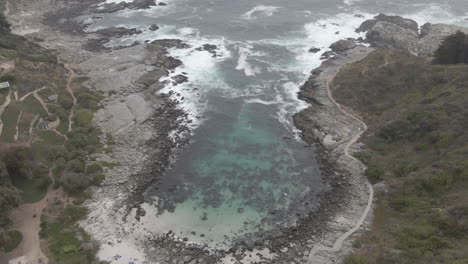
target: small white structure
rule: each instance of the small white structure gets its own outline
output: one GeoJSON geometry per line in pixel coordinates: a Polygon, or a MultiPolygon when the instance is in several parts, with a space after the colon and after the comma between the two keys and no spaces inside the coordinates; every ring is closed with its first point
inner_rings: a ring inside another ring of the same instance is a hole
{"type": "Polygon", "coordinates": [[[6,82],[0,82],[0,90],[9,88],[10,86],[9,82],[8,81],[6,82]]]}

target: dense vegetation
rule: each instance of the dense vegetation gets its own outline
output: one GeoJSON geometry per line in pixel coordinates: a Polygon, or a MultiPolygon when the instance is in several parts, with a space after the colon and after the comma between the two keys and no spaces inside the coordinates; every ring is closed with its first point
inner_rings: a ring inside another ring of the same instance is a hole
{"type": "Polygon", "coordinates": [[[0,117],[4,125],[0,135],[0,222],[0,251],[11,251],[21,242],[21,234],[9,228],[12,222],[7,218],[11,209],[23,203],[34,203],[42,200],[50,188],[62,188],[68,195],[57,201],[49,203],[47,208],[41,214],[41,237],[45,239],[49,249],[46,253],[52,263],[72,264],[77,263],[98,263],[95,256],[98,247],[82,229],[77,225],[77,221],[86,215],[86,210],[79,205],[90,195],[86,193],[87,186],[99,184],[103,177],[103,168],[93,155],[109,151],[110,147],[104,148],[100,140],[101,132],[91,124],[94,113],[99,107],[101,96],[82,85],[85,79],[79,77],[71,80],[71,88],[77,100],[75,104],[71,93],[66,89],[70,73],[58,60],[55,54],[24,38],[10,33],[5,19],[0,16],[0,65],[14,65],[6,70],[0,70],[0,81],[10,81],[11,88],[0,91],[0,105],[8,99],[12,100],[0,117]],[[41,120],[48,121],[50,125],[46,130],[39,127],[41,120]],[[58,94],[58,102],[50,102],[47,97],[58,94]],[[70,131],[69,116],[72,122],[70,131]]]}
{"type": "Polygon", "coordinates": [[[433,65],[424,58],[420,58],[393,50],[377,50],[363,60],[344,67],[337,76],[332,84],[335,96],[339,102],[350,107],[361,115],[369,127],[362,140],[369,150],[355,154],[368,166],[366,174],[373,183],[380,183],[377,188],[377,202],[372,229],[359,239],[355,245],[357,254],[347,257],[346,264],[357,263],[468,263],[468,141],[468,65],[433,65]]]}
{"type": "Polygon", "coordinates": [[[439,48],[435,53],[436,58],[434,62],[438,64],[454,64],[463,63],[468,64],[468,35],[460,31],[455,34],[448,37],[444,40],[442,44],[439,48]]]}

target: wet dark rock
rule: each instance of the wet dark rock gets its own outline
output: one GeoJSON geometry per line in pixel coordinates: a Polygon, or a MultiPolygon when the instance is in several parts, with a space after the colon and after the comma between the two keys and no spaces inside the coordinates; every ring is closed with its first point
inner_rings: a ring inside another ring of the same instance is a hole
{"type": "Polygon", "coordinates": [[[151,31],[156,31],[160,29],[160,27],[156,24],[151,25],[149,28],[151,31]]]}
{"type": "Polygon", "coordinates": [[[129,3],[126,4],[126,7],[130,9],[147,9],[153,6],[156,6],[156,4],[155,0],[134,0],[133,2],[129,3]]]}
{"type": "Polygon", "coordinates": [[[326,51],[328,52],[324,52],[321,56],[320,59],[323,60],[329,59],[330,58],[334,56],[335,54],[336,56],[335,52],[331,51],[326,51]]]}
{"type": "Polygon", "coordinates": [[[330,47],[334,53],[340,53],[354,48],[357,46],[353,40],[340,40],[336,42],[332,44],[331,45],[330,47]]]}
{"type": "Polygon", "coordinates": [[[158,5],[161,6],[166,6],[167,4],[163,2],[159,2],[158,5]]]}
{"type": "Polygon", "coordinates": [[[363,23],[354,31],[358,33],[365,32],[369,31],[377,22],[378,21],[374,19],[370,19],[363,22],[363,23]]]}
{"type": "Polygon", "coordinates": [[[96,8],[92,10],[92,12],[97,13],[112,13],[120,11],[125,9],[126,8],[126,4],[122,2],[123,3],[115,3],[103,4],[100,8],[96,8]]]}
{"type": "Polygon", "coordinates": [[[108,27],[110,28],[106,28],[95,31],[94,33],[110,38],[111,37],[121,37],[127,35],[131,35],[140,34],[143,32],[142,31],[135,28],[115,27],[108,27]]]}
{"type": "Polygon", "coordinates": [[[169,72],[164,68],[160,67],[159,67],[155,70],[151,71],[142,75],[142,76],[138,78],[136,82],[145,86],[146,87],[148,87],[154,84],[159,81],[161,77],[166,76],[167,76],[169,72]]]}
{"type": "Polygon", "coordinates": [[[216,49],[217,51],[217,47],[216,45],[208,44],[204,44],[204,45],[196,49],[196,50],[201,51],[207,51],[212,54],[213,54],[213,57],[216,57],[217,56],[216,49]]]}
{"type": "Polygon", "coordinates": [[[245,211],[244,208],[238,208],[237,211],[239,213],[243,213],[245,211]]]}
{"type": "Polygon", "coordinates": [[[311,53],[316,53],[320,51],[322,49],[318,48],[310,48],[309,51],[311,53]]]}
{"type": "Polygon", "coordinates": [[[174,82],[174,84],[181,84],[187,82],[188,82],[188,77],[181,74],[174,76],[171,78],[174,82]]]}
{"type": "Polygon", "coordinates": [[[156,40],[151,42],[151,44],[156,44],[163,47],[168,48],[177,48],[182,49],[189,48],[190,46],[182,41],[183,40],[175,39],[159,39],[161,40],[156,40]]]}

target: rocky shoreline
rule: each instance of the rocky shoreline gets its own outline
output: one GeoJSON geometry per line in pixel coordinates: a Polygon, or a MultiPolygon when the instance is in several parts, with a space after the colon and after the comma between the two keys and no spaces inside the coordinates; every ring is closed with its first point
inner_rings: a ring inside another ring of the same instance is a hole
{"type": "MultiPolygon", "coordinates": [[[[100,188],[93,188],[93,197],[87,205],[91,212],[87,220],[82,223],[83,227],[103,244],[104,250],[109,249],[108,257],[118,257],[109,254],[121,250],[152,263],[156,262],[165,263],[323,263],[338,262],[353,249],[349,239],[339,251],[313,250],[315,248],[332,246],[339,236],[354,227],[367,204],[369,192],[363,175],[364,165],[345,156],[344,148],[351,138],[363,128],[360,123],[339,111],[327,94],[328,84],[342,66],[362,59],[376,48],[395,48],[418,54],[430,54],[436,49],[443,38],[459,29],[453,26],[425,24],[421,29],[411,20],[381,15],[364,23],[358,30],[367,33],[366,41],[371,47],[362,44],[364,40],[344,40],[331,46],[332,51],[325,54],[329,58],[318,68],[313,71],[310,78],[301,89],[300,98],[310,103],[310,107],[294,116],[295,125],[302,131],[302,138],[308,144],[315,147],[327,188],[320,196],[321,206],[300,221],[296,227],[256,235],[260,240],[242,241],[227,251],[218,251],[196,245],[189,245],[169,231],[164,236],[155,236],[147,233],[139,220],[147,214],[141,206],[144,192],[151,183],[159,181],[183,145],[189,143],[190,134],[186,124],[188,115],[178,108],[178,101],[165,94],[157,93],[167,83],[161,80],[182,63],[169,56],[167,50],[171,48],[187,48],[181,40],[160,40],[149,43],[114,49],[104,46],[110,39],[139,33],[137,29],[110,28],[90,33],[84,32],[87,25],[74,19],[86,13],[110,13],[126,9],[138,9],[165,4],[149,0],[136,1],[132,3],[108,4],[98,7],[95,0],[74,1],[68,6],[52,6],[49,0],[42,0],[31,3],[27,1],[11,1],[9,17],[14,23],[13,29],[16,33],[42,39],[44,47],[58,49],[64,57],[89,78],[88,85],[100,91],[105,98],[102,108],[96,114],[95,121],[109,137],[103,137],[103,141],[113,148],[113,154],[103,154],[97,158],[109,164],[106,179],[100,188]],[[34,17],[17,15],[20,11],[37,10],[34,17]],[[59,23],[62,17],[71,17],[65,23],[59,23]],[[173,130],[181,137],[170,137],[173,130]],[[143,256],[139,247],[146,249],[143,256]]],[[[216,47],[208,44],[200,49],[208,50],[216,56],[216,47]]],[[[187,81],[187,77],[182,75],[172,81],[178,83],[187,81]]],[[[361,231],[372,221],[369,214],[361,231]]],[[[352,151],[356,151],[364,146],[356,144],[352,151]]]]}

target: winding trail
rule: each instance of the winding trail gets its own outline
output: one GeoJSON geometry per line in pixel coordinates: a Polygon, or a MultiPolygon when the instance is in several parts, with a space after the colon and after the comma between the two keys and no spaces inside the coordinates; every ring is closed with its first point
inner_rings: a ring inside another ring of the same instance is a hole
{"type": "Polygon", "coordinates": [[[25,100],[26,98],[32,94],[33,95],[46,88],[46,86],[43,87],[39,89],[34,90],[26,94],[19,99],[16,99],[21,102],[25,100]]]}
{"type": "MultiPolygon", "coordinates": [[[[316,263],[314,262],[316,255],[316,253],[325,251],[328,252],[337,252],[342,248],[344,241],[357,231],[362,225],[369,213],[372,206],[373,201],[374,197],[374,190],[372,185],[368,180],[367,183],[369,191],[368,201],[365,209],[361,216],[353,228],[349,230],[338,238],[335,242],[332,247],[318,246],[313,248],[310,253],[308,257],[308,263],[316,263]]],[[[359,130],[347,143],[344,148],[344,152],[345,156],[357,162],[361,163],[362,162],[350,154],[350,148],[359,140],[362,135],[368,128],[366,124],[360,119],[348,112],[334,99],[330,86],[331,83],[338,73],[339,73],[340,69],[327,80],[327,93],[328,97],[333,103],[344,115],[353,119],[359,122],[363,126],[359,130]]]]}
{"type": "Polygon", "coordinates": [[[48,115],[50,115],[50,113],[48,109],[47,104],[43,101],[42,97],[38,94],[38,90],[36,90],[33,94],[33,95],[37,101],[41,104],[42,108],[45,110],[48,115]]]}
{"type": "MultiPolygon", "coordinates": [[[[72,122],[74,114],[74,109],[77,103],[77,100],[71,87],[72,87],[72,82],[76,75],[73,69],[70,68],[68,64],[64,63],[63,64],[65,69],[66,69],[69,71],[70,75],[68,79],[66,88],[73,100],[73,105],[71,109],[70,108],[70,113],[68,119],[68,132],[71,132],[72,130],[72,122]]],[[[63,63],[59,60],[58,58],[59,63],[63,63]]]]}
{"type": "Polygon", "coordinates": [[[0,136],[2,133],[4,124],[3,123],[2,118],[1,118],[4,112],[4,111],[9,104],[10,104],[11,100],[11,90],[10,90],[2,105],[0,105],[0,136]]]}
{"type": "Polygon", "coordinates": [[[17,119],[15,130],[16,131],[14,137],[14,142],[17,142],[18,141],[19,133],[19,125],[21,118],[23,114],[23,111],[21,111],[17,119]]]}

